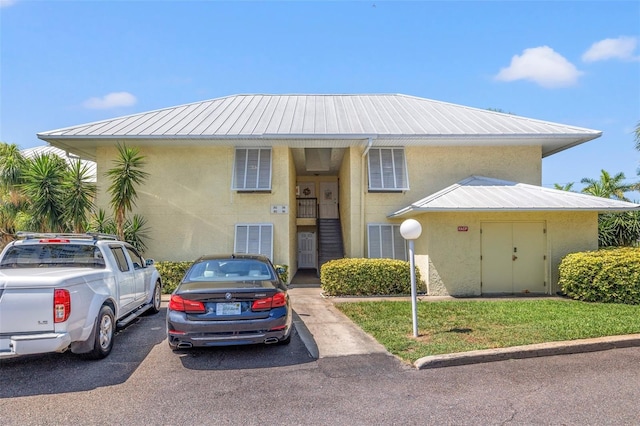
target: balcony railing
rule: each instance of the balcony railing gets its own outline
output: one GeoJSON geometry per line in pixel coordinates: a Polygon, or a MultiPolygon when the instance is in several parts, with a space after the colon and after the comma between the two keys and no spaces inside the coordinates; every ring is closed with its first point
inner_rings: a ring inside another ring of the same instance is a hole
{"type": "Polygon", "coordinates": [[[317,198],[297,198],[297,218],[317,218],[317,198]]]}

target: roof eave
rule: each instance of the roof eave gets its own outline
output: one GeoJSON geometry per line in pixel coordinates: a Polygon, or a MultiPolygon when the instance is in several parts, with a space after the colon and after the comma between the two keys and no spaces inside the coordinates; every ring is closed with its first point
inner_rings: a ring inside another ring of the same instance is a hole
{"type": "Polygon", "coordinates": [[[500,208],[490,208],[486,207],[470,208],[405,208],[387,215],[387,218],[394,218],[414,216],[422,213],[439,212],[464,212],[468,213],[483,212],[587,212],[587,211],[600,213],[611,212],[619,212],[640,210],[640,206],[624,208],[626,207],[617,208],[613,207],[605,208],[592,207],[580,208],[571,207],[571,208],[546,207],[500,208]]]}

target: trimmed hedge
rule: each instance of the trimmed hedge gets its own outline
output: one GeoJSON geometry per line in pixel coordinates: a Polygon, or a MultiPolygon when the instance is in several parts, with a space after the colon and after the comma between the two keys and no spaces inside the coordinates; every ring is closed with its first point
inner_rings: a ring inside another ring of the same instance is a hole
{"type": "MultiPolygon", "coordinates": [[[[346,295],[361,296],[386,295],[411,295],[411,275],[410,262],[390,259],[345,258],[329,261],[321,266],[321,286],[324,293],[331,296],[342,296],[346,295]]],[[[418,292],[424,292],[427,288],[421,280],[419,271],[416,267],[416,280],[418,292]]]]}
{"type": "Polygon", "coordinates": [[[156,262],[155,266],[161,277],[163,285],[163,294],[171,294],[176,288],[182,279],[185,273],[193,262],[189,261],[175,262],[164,261],[162,262],[156,262]]]}
{"type": "Polygon", "coordinates": [[[559,285],[561,289],[567,296],[577,300],[590,302],[619,303],[635,305],[640,303],[640,248],[612,248],[589,252],[573,253],[565,256],[559,266],[559,285]]]}
{"type": "MultiPolygon", "coordinates": [[[[161,262],[156,262],[155,266],[161,277],[163,285],[163,294],[171,294],[176,288],[193,262],[191,261],[174,262],[166,261],[161,262]]],[[[287,283],[288,275],[288,265],[273,265],[277,268],[280,267],[284,267],[284,272],[280,275],[283,282],[287,283]]]]}

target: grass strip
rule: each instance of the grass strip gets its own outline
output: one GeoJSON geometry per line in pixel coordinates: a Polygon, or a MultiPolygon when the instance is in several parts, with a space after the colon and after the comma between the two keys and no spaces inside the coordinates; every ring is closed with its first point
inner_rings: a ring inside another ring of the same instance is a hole
{"type": "Polygon", "coordinates": [[[424,356],[462,352],[482,349],[499,348],[548,342],[640,333],[640,305],[590,303],[568,300],[485,301],[479,300],[418,302],[418,338],[413,338],[413,325],[410,301],[339,302],[335,306],[353,321],[387,348],[389,352],[411,363],[424,356]]]}

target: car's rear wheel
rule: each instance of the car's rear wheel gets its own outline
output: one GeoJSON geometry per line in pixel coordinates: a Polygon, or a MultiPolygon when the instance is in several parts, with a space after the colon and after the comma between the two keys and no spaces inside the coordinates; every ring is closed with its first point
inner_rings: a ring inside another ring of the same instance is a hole
{"type": "Polygon", "coordinates": [[[113,345],[116,325],[113,310],[108,305],[103,305],[100,310],[94,327],[94,345],[92,350],[87,353],[81,354],[82,358],[95,360],[105,358],[111,352],[113,345]]]}

